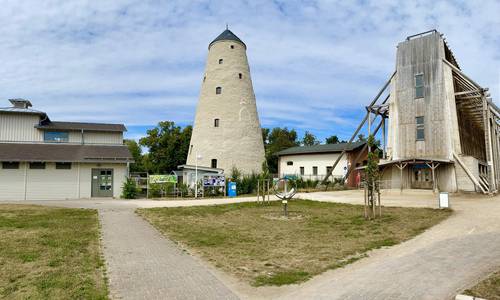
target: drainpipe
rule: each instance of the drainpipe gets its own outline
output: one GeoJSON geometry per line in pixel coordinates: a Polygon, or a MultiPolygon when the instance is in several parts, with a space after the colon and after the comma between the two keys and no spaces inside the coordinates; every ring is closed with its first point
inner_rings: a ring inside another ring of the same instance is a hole
{"type": "Polygon", "coordinates": [[[25,166],[24,173],[24,200],[27,200],[27,174],[28,166],[28,162],[24,162],[25,166]]]}
{"type": "Polygon", "coordinates": [[[77,199],[80,199],[81,198],[80,185],[80,162],[77,162],[77,199]]]}

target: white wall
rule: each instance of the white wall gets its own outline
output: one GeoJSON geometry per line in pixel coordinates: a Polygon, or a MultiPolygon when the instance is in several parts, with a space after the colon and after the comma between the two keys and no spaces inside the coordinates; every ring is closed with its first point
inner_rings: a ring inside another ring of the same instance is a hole
{"type": "Polygon", "coordinates": [[[33,126],[38,125],[40,119],[40,115],[22,114],[0,113],[0,141],[3,142],[39,142],[43,141],[43,131],[38,130],[33,126]]]}
{"type": "MultiPolygon", "coordinates": [[[[304,179],[316,179],[321,180],[325,177],[327,166],[332,166],[340,154],[338,153],[325,153],[323,154],[313,154],[291,155],[280,156],[279,161],[279,176],[281,177],[285,175],[300,175],[300,167],[304,167],[304,179]],[[318,174],[317,178],[313,174],[313,166],[318,166],[318,174]],[[293,165],[291,166],[287,165],[287,161],[292,161],[293,165]]],[[[344,155],[332,173],[333,177],[337,177],[344,176],[345,172],[344,167],[346,167],[348,162],[347,155],[344,155]]]]}
{"type": "Polygon", "coordinates": [[[83,163],[78,168],[78,163],[73,163],[70,170],[55,169],[55,163],[46,163],[46,168],[41,170],[35,169],[29,169],[28,163],[20,163],[19,169],[2,169],[0,164],[0,200],[24,200],[26,191],[26,200],[57,200],[66,199],[91,198],[91,168],[106,168],[113,169],[113,198],[120,198],[123,183],[127,172],[126,164],[95,164],[83,163]]]}

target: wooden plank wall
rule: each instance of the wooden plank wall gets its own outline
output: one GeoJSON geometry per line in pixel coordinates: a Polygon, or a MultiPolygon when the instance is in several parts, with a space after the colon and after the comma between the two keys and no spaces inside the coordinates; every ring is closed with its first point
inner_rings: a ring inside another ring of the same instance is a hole
{"type": "Polygon", "coordinates": [[[400,43],[398,47],[396,64],[397,70],[394,93],[391,103],[394,107],[390,112],[392,117],[393,112],[397,110],[397,119],[390,123],[390,132],[396,136],[392,140],[393,153],[396,155],[391,159],[406,159],[422,157],[428,157],[446,159],[451,159],[453,150],[452,137],[454,133],[450,115],[449,103],[443,73],[444,42],[439,34],[433,34],[400,43]],[[415,74],[424,74],[424,98],[415,99],[415,74]],[[424,116],[425,132],[425,141],[416,141],[416,120],[417,116],[424,116]]]}

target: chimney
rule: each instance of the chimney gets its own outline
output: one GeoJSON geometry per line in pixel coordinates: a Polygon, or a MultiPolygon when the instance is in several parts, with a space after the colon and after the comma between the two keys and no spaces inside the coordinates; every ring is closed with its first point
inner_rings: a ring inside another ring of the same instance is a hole
{"type": "Polygon", "coordinates": [[[25,99],[19,98],[15,98],[17,99],[9,99],[14,108],[25,109],[29,109],[27,108],[32,107],[32,105],[30,101],[25,99]]]}

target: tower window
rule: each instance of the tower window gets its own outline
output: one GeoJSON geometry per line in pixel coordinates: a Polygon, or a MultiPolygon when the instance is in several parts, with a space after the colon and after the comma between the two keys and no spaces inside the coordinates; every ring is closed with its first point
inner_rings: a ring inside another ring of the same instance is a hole
{"type": "Polygon", "coordinates": [[[233,49],[234,49],[234,45],[230,45],[230,48],[233,49]]]}
{"type": "Polygon", "coordinates": [[[242,79],[242,73],[239,73],[239,79],[242,79]]]}
{"type": "Polygon", "coordinates": [[[219,119],[217,118],[218,119],[214,119],[214,127],[219,127],[219,119]]]}
{"type": "Polygon", "coordinates": [[[222,88],[220,87],[216,87],[216,94],[221,94],[222,90],[222,88]]]}
{"type": "Polygon", "coordinates": [[[424,121],[424,117],[422,116],[418,117],[416,117],[416,140],[424,140],[425,138],[425,132],[424,121]]]}
{"type": "Polygon", "coordinates": [[[293,161],[287,161],[287,165],[290,166],[294,165],[293,164],[293,161]]]}
{"type": "Polygon", "coordinates": [[[203,77],[203,82],[205,82],[206,78],[206,76],[203,77]]]}
{"type": "Polygon", "coordinates": [[[424,87],[423,74],[418,74],[416,75],[415,76],[415,98],[423,98],[424,96],[424,87]]]}
{"type": "Polygon", "coordinates": [[[218,63],[219,61],[219,64],[223,64],[223,59],[219,59],[218,63]]]}
{"type": "Polygon", "coordinates": [[[211,162],[211,167],[213,168],[217,168],[217,159],[212,159],[211,162]]]}

